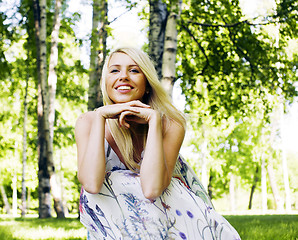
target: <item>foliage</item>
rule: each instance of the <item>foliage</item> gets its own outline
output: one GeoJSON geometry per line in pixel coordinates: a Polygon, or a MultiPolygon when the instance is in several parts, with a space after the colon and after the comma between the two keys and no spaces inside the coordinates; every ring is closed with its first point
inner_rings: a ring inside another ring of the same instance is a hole
{"type": "Polygon", "coordinates": [[[208,111],[215,119],[227,118],[235,112],[241,111],[246,114],[247,106],[252,103],[254,97],[258,97],[263,100],[267,106],[265,97],[267,93],[275,95],[279,88],[283,90],[283,94],[288,98],[297,95],[293,83],[298,77],[293,75],[293,70],[297,67],[292,61],[288,61],[288,56],[284,54],[284,50],[286,43],[286,39],[280,41],[278,46],[275,45],[275,40],[265,32],[255,30],[257,26],[252,29],[252,23],[242,20],[244,18],[238,5],[238,1],[202,1],[198,5],[196,1],[187,1],[186,8],[182,10],[180,25],[180,34],[178,60],[181,64],[179,69],[181,73],[182,85],[182,90],[186,97],[187,102],[190,106],[193,101],[191,96],[196,95],[199,99],[204,98],[200,87],[202,84],[208,92],[209,102],[208,111]],[[281,82],[278,75],[279,70],[285,77],[281,82]],[[280,62],[278,67],[276,62],[280,62]]]}
{"type": "Polygon", "coordinates": [[[297,79],[297,49],[293,48],[292,42],[296,42],[297,30],[297,13],[297,3],[293,1],[280,1],[274,10],[263,16],[259,16],[250,20],[243,15],[238,1],[198,1],[188,0],[184,4],[179,22],[178,51],[177,57],[178,77],[181,81],[181,87],[186,99],[186,114],[195,134],[188,143],[194,146],[197,152],[202,154],[202,145],[205,140],[208,144],[207,149],[209,174],[212,178],[212,189],[219,189],[214,197],[219,197],[229,190],[228,184],[231,174],[241,175],[242,184],[252,186],[256,173],[256,169],[260,169],[261,159],[273,154],[278,158],[280,149],[272,149],[267,145],[272,129],[272,113],[280,103],[280,98],[290,102],[297,93],[295,86],[297,79]],[[262,155],[263,150],[266,154],[262,155]]]}
{"type": "MultiPolygon", "coordinates": [[[[0,168],[1,174],[0,184],[4,184],[10,203],[12,203],[12,179],[15,173],[18,179],[17,191],[20,197],[22,168],[21,160],[23,121],[23,102],[25,91],[25,80],[29,81],[28,98],[27,151],[26,186],[31,196],[30,208],[36,208],[37,190],[38,185],[37,176],[38,160],[37,143],[37,98],[36,51],[32,1],[22,0],[16,11],[10,19],[1,11],[1,17],[6,18],[7,26],[1,23],[1,35],[6,39],[0,47],[4,54],[6,67],[0,73],[11,73],[0,76],[0,101],[1,105],[0,120],[1,151],[0,152],[1,164],[0,168]],[[16,25],[16,15],[20,20],[16,25]]],[[[70,17],[65,17],[68,5],[64,5],[63,19],[59,38],[59,62],[56,70],[58,76],[56,108],[54,147],[57,154],[56,164],[59,170],[60,180],[63,185],[63,194],[69,210],[77,213],[78,207],[79,190],[76,178],[76,151],[74,145],[74,127],[77,117],[86,110],[88,75],[81,62],[79,49],[81,42],[75,37],[73,27],[79,19],[77,13],[70,17]]],[[[47,31],[51,32],[54,2],[50,0],[48,12],[49,23],[47,31]]]]}
{"type": "MultiPolygon", "coordinates": [[[[297,39],[297,0],[281,0],[267,15],[249,19],[242,14],[238,1],[226,0],[221,1],[209,0],[185,0],[178,24],[178,35],[177,70],[183,93],[186,98],[186,114],[194,134],[188,144],[193,146],[194,151],[202,155],[203,143],[207,140],[207,157],[209,174],[212,178],[213,197],[218,198],[229,191],[229,179],[232,174],[240,176],[240,184],[247,189],[253,184],[256,168],[260,166],[262,158],[269,159],[274,156],[274,166],[277,171],[281,162],[279,142],[270,140],[273,122],[273,114],[281,99],[289,103],[296,94],[295,85],[297,81],[298,48],[297,39]]],[[[36,208],[38,183],[37,176],[37,84],[35,31],[32,0],[21,0],[20,5],[3,8],[0,12],[0,129],[0,183],[5,187],[10,203],[12,203],[12,178],[16,173],[18,181],[17,190],[20,197],[21,187],[21,164],[24,92],[26,79],[29,83],[28,96],[27,152],[26,185],[31,195],[31,210],[36,208]]],[[[77,117],[87,109],[88,72],[82,64],[80,48],[89,36],[85,36],[81,39],[77,38],[74,30],[80,18],[80,13],[69,14],[68,7],[69,1],[64,1],[59,39],[59,61],[56,69],[58,77],[57,88],[54,143],[55,161],[58,178],[63,187],[63,197],[69,210],[77,213],[79,193],[79,185],[76,175],[76,155],[74,133],[74,127],[77,117]]],[[[48,37],[52,29],[54,1],[49,0],[47,10],[48,23],[47,27],[48,37]]],[[[296,167],[290,167],[290,184],[296,199],[298,190],[295,186],[296,167]]],[[[128,11],[140,3],[135,1],[114,0],[119,4],[123,4],[128,11]]],[[[296,157],[294,152],[289,159],[289,166],[295,166],[296,157]]],[[[145,21],[149,18],[148,8],[143,8],[142,16],[145,21]]],[[[281,173],[277,177],[279,189],[283,191],[281,173]]],[[[276,129],[275,137],[279,139],[279,133],[276,129]]],[[[194,164],[199,170],[197,158],[194,164]]],[[[0,207],[4,204],[1,198],[0,207]]],[[[111,22],[118,20],[116,16],[111,22]]],[[[50,36],[46,42],[50,44],[50,36]]],[[[169,4],[173,1],[165,1],[169,4]]]]}

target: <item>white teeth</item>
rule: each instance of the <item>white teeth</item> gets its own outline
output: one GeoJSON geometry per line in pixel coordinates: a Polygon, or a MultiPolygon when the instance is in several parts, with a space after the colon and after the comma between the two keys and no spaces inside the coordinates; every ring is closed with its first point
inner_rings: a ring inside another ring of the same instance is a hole
{"type": "Polygon", "coordinates": [[[129,86],[120,86],[116,89],[119,90],[129,90],[132,88],[129,86]]]}

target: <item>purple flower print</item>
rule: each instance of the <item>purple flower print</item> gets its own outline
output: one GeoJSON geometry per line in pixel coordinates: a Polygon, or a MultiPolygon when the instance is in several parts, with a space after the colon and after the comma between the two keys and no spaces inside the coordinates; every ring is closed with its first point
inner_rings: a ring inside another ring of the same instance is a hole
{"type": "Polygon", "coordinates": [[[182,232],[179,232],[180,237],[183,239],[187,239],[186,235],[182,232]]]}
{"type": "Polygon", "coordinates": [[[179,210],[176,210],[176,214],[179,216],[183,215],[182,214],[179,210]]]}
{"type": "Polygon", "coordinates": [[[215,229],[216,229],[218,225],[219,225],[217,221],[215,219],[215,229]]]}
{"type": "MultiPolygon", "coordinates": [[[[92,208],[89,207],[88,202],[86,195],[83,195],[82,202],[84,208],[87,214],[91,217],[93,221],[101,232],[105,237],[107,236],[107,232],[106,232],[105,228],[101,222],[98,218],[95,212],[92,208]]],[[[95,209],[98,211],[99,208],[95,209]]],[[[92,225],[93,227],[95,226],[93,225],[92,225]]]]}
{"type": "Polygon", "coordinates": [[[103,212],[97,204],[96,205],[96,209],[99,214],[101,217],[105,217],[104,213],[103,212]]]}
{"type": "Polygon", "coordinates": [[[191,218],[193,218],[194,217],[192,213],[189,211],[187,211],[187,215],[191,218]]]}

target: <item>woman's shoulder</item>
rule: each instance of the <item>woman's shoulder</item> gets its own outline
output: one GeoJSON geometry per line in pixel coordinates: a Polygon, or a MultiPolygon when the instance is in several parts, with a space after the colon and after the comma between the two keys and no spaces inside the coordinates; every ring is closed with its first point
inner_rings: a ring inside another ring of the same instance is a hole
{"type": "Polygon", "coordinates": [[[186,130],[184,125],[172,119],[163,119],[164,133],[166,134],[168,133],[177,134],[181,135],[180,134],[184,135],[186,130]]]}
{"type": "Polygon", "coordinates": [[[87,111],[89,112],[82,113],[78,118],[76,122],[76,128],[80,127],[82,125],[91,124],[94,117],[95,113],[94,111],[87,111]]]}

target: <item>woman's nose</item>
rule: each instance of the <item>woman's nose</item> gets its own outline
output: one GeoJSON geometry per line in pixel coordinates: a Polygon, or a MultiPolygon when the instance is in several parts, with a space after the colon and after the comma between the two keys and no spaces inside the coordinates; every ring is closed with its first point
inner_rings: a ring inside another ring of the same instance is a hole
{"type": "Polygon", "coordinates": [[[128,78],[128,74],[126,70],[124,70],[120,72],[120,79],[122,80],[126,80],[128,78]]]}

